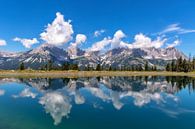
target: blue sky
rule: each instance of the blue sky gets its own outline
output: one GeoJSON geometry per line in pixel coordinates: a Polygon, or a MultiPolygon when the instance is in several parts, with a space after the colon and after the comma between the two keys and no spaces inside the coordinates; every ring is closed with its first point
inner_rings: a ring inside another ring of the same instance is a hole
{"type": "Polygon", "coordinates": [[[0,46],[0,50],[7,51],[25,51],[34,48],[47,41],[42,40],[40,34],[46,31],[48,23],[52,24],[56,16],[57,11],[62,15],[67,23],[70,18],[73,31],[71,34],[71,39],[66,41],[66,46],[72,42],[75,42],[77,34],[84,34],[86,37],[82,44],[78,44],[80,48],[89,48],[97,42],[101,41],[106,37],[111,40],[114,40],[114,35],[119,29],[126,35],[121,37],[124,42],[134,43],[134,37],[141,33],[146,37],[149,37],[152,41],[156,41],[157,37],[161,37],[161,40],[166,39],[166,44],[171,44],[177,40],[181,43],[175,46],[187,54],[190,53],[195,54],[195,15],[195,0],[119,0],[53,0],[1,0],[0,9],[0,39],[5,40],[7,45],[4,46],[0,46]],[[21,43],[23,38],[32,40],[34,37],[39,42],[27,48],[21,43]],[[94,36],[94,31],[98,31],[99,36],[94,36]],[[18,36],[18,40],[12,41],[18,36]],[[103,33],[99,33],[101,29],[103,33]]]}

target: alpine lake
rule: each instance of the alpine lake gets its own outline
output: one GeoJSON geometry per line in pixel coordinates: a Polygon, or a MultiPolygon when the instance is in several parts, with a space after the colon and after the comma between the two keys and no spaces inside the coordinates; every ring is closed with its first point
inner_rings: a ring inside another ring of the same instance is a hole
{"type": "Polygon", "coordinates": [[[189,77],[165,76],[134,76],[130,77],[101,77],[79,78],[59,78],[55,79],[47,78],[0,78],[0,129],[195,129],[195,78],[189,77]]]}

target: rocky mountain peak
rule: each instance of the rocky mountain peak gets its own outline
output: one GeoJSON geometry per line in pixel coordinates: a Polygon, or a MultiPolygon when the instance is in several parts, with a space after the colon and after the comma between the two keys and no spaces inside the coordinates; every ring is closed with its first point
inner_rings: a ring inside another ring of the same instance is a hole
{"type": "Polygon", "coordinates": [[[78,48],[72,51],[63,49],[46,43],[38,47],[29,51],[21,53],[10,53],[0,52],[0,69],[17,69],[20,63],[24,62],[26,66],[27,66],[34,69],[39,69],[50,60],[57,66],[60,66],[65,62],[77,63],[80,67],[85,67],[89,65],[94,67],[98,64],[100,64],[104,67],[111,66],[117,67],[121,66],[142,65],[143,66],[147,59],[151,65],[158,65],[164,67],[167,61],[171,61],[173,59],[177,59],[180,57],[187,59],[187,56],[177,49],[175,48],[159,48],[159,49],[152,47],[154,48],[136,48],[132,49],[128,48],[117,48],[110,50],[105,53],[101,53],[100,51],[85,51],[78,48]],[[72,55],[74,55],[74,58],[72,58],[72,55]]]}

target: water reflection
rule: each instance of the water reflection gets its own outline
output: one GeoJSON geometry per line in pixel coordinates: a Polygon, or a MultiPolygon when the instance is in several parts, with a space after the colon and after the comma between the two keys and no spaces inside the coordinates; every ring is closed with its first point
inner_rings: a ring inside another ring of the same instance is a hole
{"type": "Polygon", "coordinates": [[[3,96],[5,94],[5,90],[0,90],[0,96],[3,96]]]}
{"type": "Polygon", "coordinates": [[[63,93],[57,92],[50,92],[52,93],[47,93],[42,97],[40,99],[39,103],[43,105],[47,113],[50,113],[55,122],[53,123],[56,125],[60,123],[63,116],[68,116],[68,115],[70,112],[72,105],[70,103],[69,97],[62,94],[63,93]]]}
{"type": "Polygon", "coordinates": [[[26,98],[24,97],[29,97],[34,99],[37,95],[38,94],[32,92],[32,90],[31,92],[29,88],[25,88],[19,95],[13,95],[14,98],[18,98],[21,97],[26,98]]]}
{"type": "MultiPolygon", "coordinates": [[[[112,104],[115,109],[118,110],[122,109],[127,103],[128,98],[133,99],[133,103],[135,106],[142,107],[148,105],[152,103],[156,104],[155,108],[156,108],[167,114],[172,117],[175,117],[180,114],[188,112],[195,113],[193,110],[186,109],[180,108],[172,108],[178,106],[180,99],[176,94],[182,90],[187,88],[190,93],[194,92],[195,86],[195,81],[193,78],[185,77],[102,77],[97,78],[93,78],[89,78],[67,79],[69,78],[61,79],[51,79],[47,78],[43,79],[39,78],[35,79],[0,79],[0,84],[4,84],[9,82],[16,82],[21,84],[25,84],[24,89],[17,95],[11,95],[15,98],[21,98],[27,97],[32,99],[36,98],[38,99],[38,103],[42,105],[46,113],[49,113],[54,120],[54,124],[57,125],[61,123],[63,117],[68,117],[74,104],[81,105],[79,104],[84,104],[88,101],[91,101],[93,108],[103,108],[105,103],[112,104]],[[101,99],[101,103],[97,102],[101,99]],[[36,92],[31,90],[36,89],[36,92]],[[93,100],[90,98],[94,98],[93,100]]],[[[5,95],[5,90],[0,90],[0,96],[5,95]]]]}

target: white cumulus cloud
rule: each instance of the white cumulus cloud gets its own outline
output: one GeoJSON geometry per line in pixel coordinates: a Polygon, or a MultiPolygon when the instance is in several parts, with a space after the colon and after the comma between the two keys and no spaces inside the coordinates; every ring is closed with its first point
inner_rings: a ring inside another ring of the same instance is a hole
{"type": "Polygon", "coordinates": [[[85,42],[87,39],[86,35],[82,34],[77,34],[76,39],[76,40],[75,44],[78,45],[85,42]]]}
{"type": "Polygon", "coordinates": [[[156,37],[158,38],[154,40],[147,36],[141,33],[134,36],[134,42],[130,43],[122,41],[124,40],[122,39],[126,37],[126,36],[124,32],[121,30],[117,30],[119,31],[116,31],[113,37],[114,38],[107,37],[102,40],[97,42],[93,44],[91,48],[87,49],[90,51],[103,51],[112,49],[117,48],[147,48],[152,47],[159,48],[163,47],[163,46],[167,40],[166,38],[156,37]]]}
{"type": "Polygon", "coordinates": [[[87,49],[90,51],[98,51],[103,50],[101,51],[105,50],[105,46],[106,47],[110,44],[111,40],[110,38],[104,38],[104,39],[93,44],[91,48],[87,49]]]}
{"type": "Polygon", "coordinates": [[[13,39],[13,41],[20,42],[22,43],[24,47],[29,48],[31,48],[32,45],[39,43],[39,41],[35,38],[32,39],[20,38],[17,37],[13,39]]]}
{"type": "Polygon", "coordinates": [[[71,24],[69,23],[72,21],[68,20],[70,21],[66,21],[65,22],[64,17],[61,13],[57,12],[56,14],[56,18],[55,19],[52,23],[53,24],[48,24],[47,28],[44,30],[46,31],[40,34],[42,40],[43,40],[49,44],[55,45],[58,46],[62,45],[68,42],[72,39],[72,35],[74,32],[71,24]]]}
{"type": "Polygon", "coordinates": [[[5,46],[7,44],[5,40],[1,39],[0,40],[0,46],[5,46]]]}
{"type": "Polygon", "coordinates": [[[141,33],[136,35],[135,36],[134,40],[136,40],[132,43],[132,47],[135,48],[151,48],[149,47],[161,48],[167,40],[166,38],[162,39],[159,37],[155,40],[153,40],[150,38],[141,33]]]}
{"type": "Polygon", "coordinates": [[[75,42],[70,44],[70,46],[68,48],[69,56],[70,54],[71,58],[76,58],[77,56],[77,49],[80,44],[86,42],[87,38],[87,36],[83,34],[77,34],[75,42]]]}
{"type": "Polygon", "coordinates": [[[93,44],[91,48],[87,49],[90,51],[103,51],[107,49],[111,49],[112,48],[113,49],[119,47],[120,47],[125,43],[121,40],[125,37],[127,36],[123,33],[123,31],[121,30],[117,30],[119,31],[116,31],[113,37],[114,38],[106,37],[104,39],[93,44]],[[111,48],[109,48],[110,46],[111,48]]]}
{"type": "Polygon", "coordinates": [[[94,37],[98,37],[102,35],[104,32],[105,34],[105,30],[103,29],[99,30],[96,30],[94,33],[94,37]]]}
{"type": "Polygon", "coordinates": [[[122,30],[118,30],[114,35],[114,36],[111,42],[111,47],[114,48],[120,47],[121,43],[123,38],[127,36],[123,33],[123,31],[122,30]]]}

